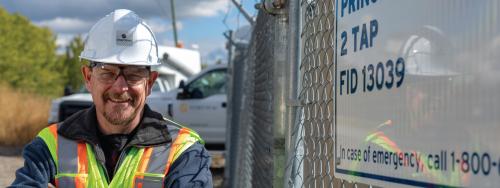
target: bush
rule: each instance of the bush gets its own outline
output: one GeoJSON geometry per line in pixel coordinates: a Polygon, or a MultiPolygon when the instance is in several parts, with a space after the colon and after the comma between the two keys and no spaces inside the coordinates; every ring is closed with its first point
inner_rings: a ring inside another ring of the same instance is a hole
{"type": "Polygon", "coordinates": [[[39,96],[35,94],[18,91],[6,86],[6,84],[0,84],[0,91],[0,145],[7,146],[21,146],[32,140],[40,130],[47,126],[48,117],[50,108],[50,98],[39,96]]]}

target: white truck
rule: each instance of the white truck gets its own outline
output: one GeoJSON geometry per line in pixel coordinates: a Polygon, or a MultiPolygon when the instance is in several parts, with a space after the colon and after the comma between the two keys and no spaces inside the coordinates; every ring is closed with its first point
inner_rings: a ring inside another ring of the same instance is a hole
{"type": "Polygon", "coordinates": [[[205,69],[185,82],[181,81],[178,90],[173,90],[166,93],[167,105],[167,115],[176,121],[193,129],[199,133],[206,143],[206,147],[210,150],[224,150],[226,137],[227,97],[227,65],[215,65],[205,69]]]}

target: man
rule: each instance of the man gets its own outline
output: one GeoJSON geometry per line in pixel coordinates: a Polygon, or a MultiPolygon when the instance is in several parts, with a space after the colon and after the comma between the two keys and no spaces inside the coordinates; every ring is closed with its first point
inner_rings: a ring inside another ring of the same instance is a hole
{"type": "Polygon", "coordinates": [[[90,66],[82,66],[82,72],[86,87],[92,95],[94,106],[73,115],[64,121],[50,126],[41,131],[35,139],[25,147],[23,154],[25,165],[16,172],[16,178],[11,187],[45,187],[52,185],[59,187],[116,187],[212,187],[212,178],[209,170],[210,158],[199,136],[192,130],[178,126],[172,121],[164,119],[160,114],[149,109],[145,102],[159,73],[150,70],[150,66],[159,64],[156,40],[150,28],[132,11],[121,9],[114,11],[97,22],[88,33],[85,48],[80,57],[89,61],[90,66]]]}

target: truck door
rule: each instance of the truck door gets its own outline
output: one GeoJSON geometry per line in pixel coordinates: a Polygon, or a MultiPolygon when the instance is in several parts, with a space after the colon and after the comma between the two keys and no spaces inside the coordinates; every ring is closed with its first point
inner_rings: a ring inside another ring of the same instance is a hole
{"type": "Polygon", "coordinates": [[[226,85],[227,80],[226,76],[227,72],[226,68],[221,68],[206,72],[186,85],[183,90],[178,94],[177,99],[173,104],[173,116],[175,120],[197,131],[207,143],[224,143],[225,139],[226,119],[226,100],[227,102],[226,85]]]}

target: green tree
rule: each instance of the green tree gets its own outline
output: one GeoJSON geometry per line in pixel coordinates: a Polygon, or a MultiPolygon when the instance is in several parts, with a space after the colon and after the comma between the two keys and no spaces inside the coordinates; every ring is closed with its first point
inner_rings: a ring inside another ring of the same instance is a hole
{"type": "Polygon", "coordinates": [[[26,18],[21,15],[8,13],[4,8],[0,7],[0,80],[17,89],[52,96],[60,95],[62,91],[62,83],[60,71],[60,65],[56,53],[56,49],[55,38],[51,31],[47,28],[41,28],[34,25],[26,18]]]}
{"type": "Polygon", "coordinates": [[[83,82],[80,70],[82,64],[80,61],[79,56],[81,52],[84,48],[84,44],[82,39],[81,36],[76,36],[69,44],[66,48],[66,51],[64,57],[63,66],[64,78],[65,82],[64,84],[65,86],[69,86],[73,91],[79,90],[82,86],[83,82]]]}

